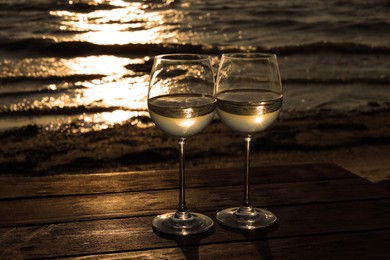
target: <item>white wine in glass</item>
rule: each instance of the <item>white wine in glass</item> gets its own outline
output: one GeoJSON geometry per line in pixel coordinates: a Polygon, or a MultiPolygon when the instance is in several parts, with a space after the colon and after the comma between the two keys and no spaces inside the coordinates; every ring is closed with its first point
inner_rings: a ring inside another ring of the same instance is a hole
{"type": "Polygon", "coordinates": [[[213,223],[212,219],[205,215],[191,212],[187,209],[185,197],[185,183],[184,160],[185,143],[187,138],[197,134],[205,128],[212,120],[214,116],[217,102],[216,100],[214,86],[214,77],[209,56],[194,54],[167,54],[155,57],[152,69],[148,94],[148,107],[151,118],[157,127],[169,135],[178,139],[180,155],[180,185],[179,204],[178,209],[174,212],[165,213],[154,218],[152,225],[158,231],[169,234],[178,235],[186,235],[197,234],[208,230],[213,227],[213,223]]]}
{"type": "Polygon", "coordinates": [[[226,209],[218,212],[216,217],[218,222],[229,227],[243,229],[252,229],[263,228],[271,225],[276,222],[277,218],[273,213],[267,210],[253,207],[250,200],[249,182],[250,158],[250,146],[251,138],[254,133],[262,131],[269,127],[277,118],[282,106],[283,98],[281,80],[276,55],[264,53],[230,53],[228,54],[223,54],[219,66],[216,85],[217,99],[217,111],[221,121],[235,131],[243,135],[245,142],[245,152],[244,197],[240,206],[226,209]]]}

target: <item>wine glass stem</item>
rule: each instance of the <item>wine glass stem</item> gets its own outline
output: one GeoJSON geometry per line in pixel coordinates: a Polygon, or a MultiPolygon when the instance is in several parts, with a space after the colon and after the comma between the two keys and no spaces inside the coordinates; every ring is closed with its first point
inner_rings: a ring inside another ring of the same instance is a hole
{"type": "Polygon", "coordinates": [[[242,207],[251,207],[250,199],[249,180],[250,160],[250,149],[251,135],[247,135],[245,138],[245,171],[244,184],[245,182],[244,191],[244,198],[242,203],[242,207]]]}
{"type": "Polygon", "coordinates": [[[179,204],[177,212],[177,216],[179,214],[183,216],[184,215],[179,213],[184,213],[188,211],[187,209],[185,197],[185,172],[184,168],[185,154],[185,145],[186,139],[184,138],[180,138],[179,142],[180,158],[180,189],[179,204]]]}

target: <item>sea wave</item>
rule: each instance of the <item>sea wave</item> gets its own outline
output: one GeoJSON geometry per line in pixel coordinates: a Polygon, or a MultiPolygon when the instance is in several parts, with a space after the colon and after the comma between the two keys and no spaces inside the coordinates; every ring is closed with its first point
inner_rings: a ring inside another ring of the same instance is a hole
{"type": "Polygon", "coordinates": [[[383,46],[360,43],[348,42],[336,42],[322,41],[305,43],[293,45],[269,46],[215,45],[182,44],[170,43],[131,44],[115,45],[100,45],[87,42],[72,41],[66,42],[59,42],[49,39],[2,39],[0,45],[0,51],[7,52],[22,52],[37,55],[59,57],[74,57],[98,55],[137,56],[137,57],[154,55],[164,53],[176,53],[181,52],[186,53],[190,52],[195,53],[216,54],[220,54],[224,52],[245,51],[264,51],[282,54],[294,54],[317,53],[329,52],[338,53],[373,54],[390,54],[390,46],[383,46]]]}
{"type": "Polygon", "coordinates": [[[3,98],[17,97],[22,98],[28,98],[29,96],[38,95],[48,94],[51,95],[73,91],[79,89],[84,89],[85,87],[81,85],[74,85],[65,87],[61,88],[57,88],[55,89],[49,88],[36,89],[28,90],[14,91],[0,92],[0,99],[3,98]]]}
{"type": "Polygon", "coordinates": [[[390,84],[390,77],[381,77],[377,78],[369,77],[358,77],[354,78],[283,78],[283,83],[286,84],[319,84],[323,85],[350,84],[355,84],[378,85],[382,85],[384,86],[390,84]]]}
{"type": "MultiPolygon", "coordinates": [[[[0,108],[0,117],[4,118],[7,117],[11,117],[34,116],[49,116],[47,115],[55,116],[59,116],[80,115],[85,113],[88,114],[108,112],[113,112],[118,110],[122,110],[126,111],[126,110],[134,112],[138,110],[134,109],[129,110],[126,108],[114,106],[107,107],[91,106],[86,106],[80,105],[82,106],[68,107],[42,108],[30,108],[19,110],[11,110],[7,109],[1,110],[0,108]]],[[[144,111],[143,109],[139,111],[144,111]]]]}
{"type": "Polygon", "coordinates": [[[60,76],[17,76],[5,77],[1,75],[0,76],[0,84],[5,84],[22,82],[27,81],[37,81],[42,83],[46,83],[46,82],[50,83],[67,82],[73,82],[90,80],[99,79],[106,76],[107,75],[95,74],[72,74],[74,75],[60,76]]]}
{"type": "Polygon", "coordinates": [[[382,46],[365,44],[361,43],[345,42],[333,42],[322,41],[318,42],[307,43],[303,44],[291,45],[269,48],[274,52],[284,54],[290,54],[295,53],[299,54],[310,53],[321,53],[325,52],[342,53],[368,54],[390,54],[390,46],[382,46]]]}
{"type": "Polygon", "coordinates": [[[64,10],[78,12],[85,12],[85,13],[98,10],[109,10],[119,7],[115,5],[110,3],[104,3],[95,4],[89,1],[81,2],[83,1],[76,1],[71,4],[66,1],[28,1],[30,0],[24,1],[19,0],[17,1],[11,1],[3,3],[0,3],[0,9],[2,10],[17,11],[15,12],[26,11],[43,11],[60,10],[64,10]]]}

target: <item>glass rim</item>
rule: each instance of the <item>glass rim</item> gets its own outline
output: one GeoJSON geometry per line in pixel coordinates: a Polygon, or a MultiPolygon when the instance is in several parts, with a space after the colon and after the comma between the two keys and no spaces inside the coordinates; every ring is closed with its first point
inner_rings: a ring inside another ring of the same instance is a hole
{"type": "Polygon", "coordinates": [[[272,53],[260,52],[233,52],[229,53],[223,53],[222,56],[230,58],[239,59],[246,59],[251,60],[260,59],[258,60],[265,59],[276,58],[276,54],[272,53]]]}
{"type": "Polygon", "coordinates": [[[165,54],[157,55],[156,54],[155,59],[170,61],[200,61],[204,60],[209,61],[210,59],[210,57],[209,56],[204,54],[188,53],[174,53],[170,54],[165,54]]]}

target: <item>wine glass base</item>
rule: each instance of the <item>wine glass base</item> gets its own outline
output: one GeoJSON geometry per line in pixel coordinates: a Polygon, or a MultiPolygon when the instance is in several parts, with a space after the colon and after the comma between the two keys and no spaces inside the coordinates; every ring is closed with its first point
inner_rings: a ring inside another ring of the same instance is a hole
{"type": "Polygon", "coordinates": [[[216,218],[219,223],[226,226],[233,228],[250,230],[268,227],[276,222],[277,218],[273,213],[267,210],[258,208],[253,208],[253,211],[250,213],[238,213],[239,207],[235,207],[233,208],[229,208],[221,211],[217,213],[216,218]]]}
{"type": "Polygon", "coordinates": [[[212,219],[205,215],[197,213],[191,213],[189,219],[183,219],[177,218],[175,211],[170,213],[162,214],[154,218],[152,225],[155,229],[163,233],[175,235],[183,235],[183,236],[202,233],[212,228],[213,227],[213,223],[212,219]]]}

